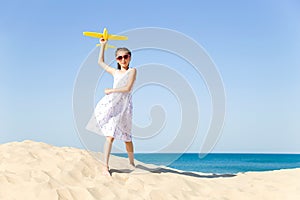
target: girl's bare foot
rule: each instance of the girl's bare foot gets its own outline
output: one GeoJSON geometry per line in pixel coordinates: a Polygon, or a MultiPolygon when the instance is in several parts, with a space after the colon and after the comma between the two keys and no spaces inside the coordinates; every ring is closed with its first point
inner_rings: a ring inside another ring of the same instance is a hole
{"type": "Polygon", "coordinates": [[[129,169],[131,170],[135,170],[136,168],[135,164],[133,163],[129,163],[129,169]]]}
{"type": "Polygon", "coordinates": [[[108,166],[104,166],[102,172],[103,175],[106,176],[111,176],[110,172],[109,171],[109,167],[108,166]]]}

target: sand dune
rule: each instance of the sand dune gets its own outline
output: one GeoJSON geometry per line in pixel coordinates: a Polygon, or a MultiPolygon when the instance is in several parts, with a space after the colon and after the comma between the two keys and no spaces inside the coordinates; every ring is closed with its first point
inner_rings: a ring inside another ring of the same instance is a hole
{"type": "Polygon", "coordinates": [[[111,167],[112,177],[104,177],[101,173],[102,164],[91,155],[100,156],[100,154],[70,147],[56,147],[45,143],[26,140],[22,142],[14,142],[0,145],[0,200],[7,200],[13,199],[22,200],[32,200],[36,199],[43,200],[81,200],[116,199],[152,199],[156,200],[163,199],[255,199],[300,199],[300,169],[283,170],[264,172],[256,172],[242,173],[235,175],[220,175],[189,172],[185,172],[165,167],[160,167],[137,162],[137,167],[134,171],[129,168],[127,159],[114,156],[111,157],[111,167]]]}

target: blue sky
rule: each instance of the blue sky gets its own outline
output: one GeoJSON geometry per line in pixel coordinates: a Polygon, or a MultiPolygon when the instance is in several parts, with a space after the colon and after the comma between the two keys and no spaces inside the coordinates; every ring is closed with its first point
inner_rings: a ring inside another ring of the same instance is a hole
{"type": "MultiPolygon", "coordinates": [[[[83,2],[65,1],[57,3],[53,1],[9,1],[1,3],[0,14],[0,87],[1,94],[0,105],[0,143],[29,139],[61,146],[82,147],[75,129],[72,107],[72,95],[75,79],[81,64],[94,47],[95,41],[82,36],[83,31],[100,31],[106,26],[112,34],[136,28],[149,27],[158,27],[172,29],[185,34],[192,38],[204,48],[216,64],[224,82],[227,100],[226,119],[222,135],[213,151],[218,152],[300,152],[300,125],[297,121],[300,117],[300,61],[299,57],[300,47],[300,4],[297,0],[277,1],[260,1],[256,0],[247,2],[235,1],[193,1],[177,2],[176,1],[89,1],[83,2]]],[[[203,139],[200,132],[190,151],[197,151],[203,139]]],[[[150,114],[136,111],[139,118],[134,121],[146,122],[150,114]]],[[[141,58],[150,59],[139,52],[136,63],[143,63],[141,58]]],[[[152,58],[162,62],[161,57],[157,54],[152,58]]],[[[152,87],[153,93],[158,92],[152,87]]],[[[204,86],[200,79],[199,84],[204,86]]],[[[99,95],[104,95],[100,90],[99,95]]]]}

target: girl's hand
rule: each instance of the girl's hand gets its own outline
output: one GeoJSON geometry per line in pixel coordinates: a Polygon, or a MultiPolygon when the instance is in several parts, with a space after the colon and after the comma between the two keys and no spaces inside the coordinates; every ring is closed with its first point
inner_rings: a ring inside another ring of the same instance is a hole
{"type": "Polygon", "coordinates": [[[105,89],[105,94],[107,95],[112,93],[114,91],[111,89],[107,89],[109,88],[105,89]]]}
{"type": "Polygon", "coordinates": [[[107,42],[108,41],[102,38],[100,38],[99,41],[102,46],[106,45],[107,42]]]}

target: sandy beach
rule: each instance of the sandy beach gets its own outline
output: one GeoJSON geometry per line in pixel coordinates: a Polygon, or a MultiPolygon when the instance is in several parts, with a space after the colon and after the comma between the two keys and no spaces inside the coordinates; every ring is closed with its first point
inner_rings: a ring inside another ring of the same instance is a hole
{"type": "Polygon", "coordinates": [[[112,156],[110,160],[111,166],[112,177],[106,177],[101,174],[101,170],[102,164],[93,156],[101,156],[100,153],[89,152],[85,150],[69,147],[57,147],[45,143],[26,140],[22,142],[13,142],[0,145],[0,200],[24,199],[63,200],[130,199],[151,199],[155,200],[164,199],[270,199],[289,199],[293,200],[300,199],[300,169],[294,169],[270,171],[266,172],[253,172],[233,174],[208,174],[192,172],[186,172],[165,167],[146,164],[137,161],[135,170],[130,169],[126,158],[112,156]]]}

